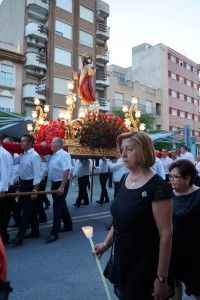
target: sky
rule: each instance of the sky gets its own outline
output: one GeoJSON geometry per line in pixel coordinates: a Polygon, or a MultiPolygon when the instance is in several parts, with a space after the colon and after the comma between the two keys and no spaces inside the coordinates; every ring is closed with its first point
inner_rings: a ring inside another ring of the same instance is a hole
{"type": "Polygon", "coordinates": [[[131,57],[132,47],[145,42],[154,45],[161,42],[197,63],[200,63],[200,19],[199,15],[200,9],[200,0],[103,0],[110,5],[110,15],[108,19],[108,25],[110,28],[110,38],[108,42],[108,47],[110,51],[110,64],[116,64],[126,68],[132,64],[131,57]]]}

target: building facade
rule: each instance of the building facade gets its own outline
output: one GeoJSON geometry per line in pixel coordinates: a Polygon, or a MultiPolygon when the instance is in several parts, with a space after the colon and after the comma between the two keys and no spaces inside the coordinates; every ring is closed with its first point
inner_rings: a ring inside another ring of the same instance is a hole
{"type": "Polygon", "coordinates": [[[22,85],[23,71],[25,58],[22,54],[22,51],[19,44],[17,45],[0,41],[0,111],[9,112],[16,112],[20,113],[22,108],[21,109],[22,88],[21,83],[22,85]]]}
{"type": "Polygon", "coordinates": [[[200,140],[200,127],[199,122],[200,122],[199,99],[199,74],[200,66],[196,63],[174,50],[162,44],[158,44],[154,46],[152,46],[146,43],[132,48],[132,64],[131,77],[152,88],[161,88],[163,91],[163,100],[162,112],[165,117],[163,120],[162,129],[170,130],[183,128],[184,125],[189,125],[193,136],[196,136],[198,143],[200,140]]]}
{"type": "Polygon", "coordinates": [[[108,71],[110,83],[109,87],[107,89],[107,95],[109,100],[108,104],[111,111],[116,108],[121,109],[123,105],[131,106],[131,98],[135,96],[138,100],[138,108],[142,114],[150,114],[153,119],[153,125],[155,130],[158,130],[162,128],[163,120],[162,108],[163,104],[163,93],[161,89],[157,89],[151,88],[143,84],[138,81],[131,81],[130,78],[131,67],[125,68],[115,65],[108,66],[108,71]]]}
{"type": "MultiPolygon", "coordinates": [[[[102,110],[105,110],[106,89],[108,85],[106,64],[109,62],[109,55],[107,47],[107,41],[109,37],[109,29],[107,26],[107,19],[109,15],[109,5],[101,0],[20,0],[13,1],[3,0],[0,6],[0,23],[6,30],[0,33],[0,40],[8,42],[14,41],[20,43],[22,51],[25,55],[25,61],[22,84],[23,88],[22,95],[22,108],[29,116],[34,106],[34,98],[39,98],[43,104],[50,104],[49,118],[58,118],[60,109],[66,108],[65,98],[68,93],[67,83],[72,79],[72,69],[76,71],[80,70],[81,66],[81,56],[85,54],[91,56],[94,60],[93,66],[96,67],[96,75],[93,81],[93,85],[102,110]],[[8,21],[12,16],[12,29],[8,21]],[[17,12],[16,17],[13,11],[17,12]]],[[[77,92],[77,83],[74,91],[77,92]]]]}

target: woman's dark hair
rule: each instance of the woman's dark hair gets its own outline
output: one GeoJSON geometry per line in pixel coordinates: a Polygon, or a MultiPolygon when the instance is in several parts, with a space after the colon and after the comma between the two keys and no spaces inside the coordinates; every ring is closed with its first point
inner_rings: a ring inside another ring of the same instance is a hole
{"type": "Polygon", "coordinates": [[[197,176],[197,172],[195,167],[193,163],[190,161],[186,159],[178,159],[170,165],[169,169],[170,173],[174,168],[177,168],[179,173],[181,177],[186,178],[188,176],[190,176],[190,180],[189,185],[190,185],[194,184],[196,176],[197,176]]]}

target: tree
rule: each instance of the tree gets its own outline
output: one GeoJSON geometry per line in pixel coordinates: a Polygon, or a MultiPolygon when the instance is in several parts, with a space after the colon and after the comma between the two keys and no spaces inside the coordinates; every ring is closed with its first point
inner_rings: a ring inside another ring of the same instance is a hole
{"type": "MultiPolygon", "coordinates": [[[[141,114],[140,121],[140,123],[145,123],[146,127],[146,131],[148,132],[152,130],[153,130],[153,118],[151,114],[141,114]]],[[[114,107],[112,111],[114,115],[119,116],[123,121],[124,119],[124,112],[118,107],[114,107]]],[[[134,116],[134,112],[133,115],[134,119],[135,118],[134,116]]]]}

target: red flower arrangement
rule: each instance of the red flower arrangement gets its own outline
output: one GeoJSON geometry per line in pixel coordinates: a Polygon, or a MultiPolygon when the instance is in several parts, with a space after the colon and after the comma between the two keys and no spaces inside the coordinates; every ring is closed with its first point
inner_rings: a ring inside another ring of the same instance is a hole
{"type": "Polygon", "coordinates": [[[50,144],[55,137],[59,137],[63,139],[65,135],[65,126],[62,121],[58,120],[52,120],[47,123],[48,124],[40,125],[34,134],[36,144],[41,144],[39,143],[45,142],[48,144],[50,144]]]}
{"type": "Polygon", "coordinates": [[[80,129],[77,133],[77,137],[79,138],[79,143],[84,146],[88,146],[91,148],[104,148],[111,149],[116,147],[116,139],[118,135],[124,132],[128,131],[123,121],[118,117],[111,114],[93,113],[87,115],[82,120],[80,129]]]}

